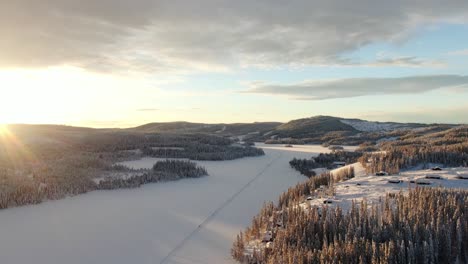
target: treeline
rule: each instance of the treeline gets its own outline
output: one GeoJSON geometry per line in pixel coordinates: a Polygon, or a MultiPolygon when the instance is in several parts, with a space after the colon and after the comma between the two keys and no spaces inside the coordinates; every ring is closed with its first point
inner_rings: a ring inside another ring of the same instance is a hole
{"type": "Polygon", "coordinates": [[[235,259],[243,263],[410,263],[468,263],[468,257],[468,192],[464,190],[454,190],[434,188],[417,188],[410,190],[408,194],[388,194],[377,204],[368,205],[364,200],[359,204],[353,203],[349,211],[345,212],[339,207],[314,207],[309,210],[305,210],[298,207],[277,208],[272,204],[266,204],[247,230],[239,235],[233,245],[232,254],[235,259]],[[261,235],[267,228],[265,224],[272,218],[278,217],[278,212],[281,212],[283,226],[273,229],[272,245],[259,247],[255,250],[247,250],[255,239],[261,239],[261,235]]]}
{"type": "Polygon", "coordinates": [[[298,159],[294,158],[289,162],[290,166],[298,171],[302,174],[309,177],[315,176],[315,172],[312,170],[318,168],[322,168],[333,169],[333,162],[344,162],[347,164],[356,163],[363,154],[359,152],[335,151],[330,153],[320,153],[317,157],[309,159],[298,159]]]}
{"type": "Polygon", "coordinates": [[[52,164],[50,161],[46,162],[39,162],[35,164],[12,169],[8,168],[4,168],[0,170],[0,209],[30,204],[36,204],[46,200],[53,200],[60,199],[66,196],[71,196],[87,192],[95,189],[97,184],[92,180],[104,171],[110,169],[110,165],[106,162],[95,155],[78,155],[66,156],[56,160],[52,164]]]}
{"type": "Polygon", "coordinates": [[[392,174],[397,173],[402,169],[407,169],[422,164],[424,168],[428,163],[436,164],[440,164],[451,167],[460,166],[468,166],[468,126],[464,126],[442,130],[445,127],[436,126],[421,130],[412,131],[400,136],[399,140],[385,142],[380,145],[381,152],[373,153],[367,153],[363,155],[360,161],[369,173],[374,173],[378,171],[385,171],[392,174]]]}
{"type": "MultiPolygon", "coordinates": [[[[127,178],[121,178],[109,177],[98,182],[97,189],[104,189],[135,188],[139,187],[144,184],[165,181],[171,181],[186,178],[197,178],[208,175],[208,173],[204,167],[198,166],[193,162],[181,160],[166,160],[156,162],[151,170],[143,170],[143,172],[137,171],[136,174],[127,178]]],[[[121,168],[120,169],[136,173],[135,170],[127,168],[121,168]]]]}
{"type": "Polygon", "coordinates": [[[154,182],[174,180],[185,178],[195,178],[207,175],[206,169],[198,166],[194,163],[189,161],[174,161],[170,160],[157,162],[151,170],[134,170],[120,166],[113,166],[103,159],[92,156],[79,155],[72,157],[64,157],[52,165],[40,164],[36,166],[27,168],[21,171],[8,169],[0,169],[0,209],[31,204],[37,204],[47,200],[55,200],[84,193],[95,190],[104,189],[131,188],[138,187],[144,184],[154,182]],[[120,175],[120,173],[125,172],[131,177],[108,177],[98,183],[93,180],[104,174],[111,175],[120,175]]]}
{"type": "Polygon", "coordinates": [[[302,145],[306,144],[306,141],[302,139],[288,138],[284,138],[286,139],[268,139],[263,142],[266,144],[285,144],[298,145],[302,145]]]}
{"type": "Polygon", "coordinates": [[[369,173],[374,173],[378,171],[385,171],[392,174],[397,173],[402,169],[407,169],[422,164],[433,163],[451,167],[464,166],[464,167],[468,166],[468,143],[451,146],[438,147],[434,146],[405,146],[394,148],[389,148],[384,152],[375,154],[369,153],[363,155],[360,161],[369,173]]]}
{"type": "Polygon", "coordinates": [[[142,148],[143,155],[162,158],[186,158],[194,160],[210,160],[214,161],[229,160],[245,157],[259,156],[264,155],[264,151],[261,149],[249,146],[214,145],[202,144],[190,144],[185,146],[182,148],[162,148],[146,147],[142,148]]]}
{"type": "Polygon", "coordinates": [[[264,150],[249,146],[234,146],[235,141],[231,139],[214,135],[200,134],[146,134],[122,132],[120,133],[110,133],[94,134],[86,137],[77,144],[81,150],[96,152],[115,152],[127,150],[140,150],[143,155],[162,158],[185,158],[195,160],[211,160],[215,161],[224,160],[230,160],[239,158],[264,155],[264,150]]]}
{"type": "Polygon", "coordinates": [[[247,156],[256,156],[264,154],[263,150],[247,146],[234,146],[234,141],[228,138],[217,136],[201,134],[148,134],[131,132],[123,130],[106,130],[88,129],[54,126],[21,126],[11,127],[7,135],[0,138],[0,209],[10,207],[39,203],[45,200],[53,200],[60,199],[66,196],[76,195],[100,188],[105,189],[134,187],[149,182],[175,179],[179,177],[196,177],[198,172],[192,175],[153,171],[147,172],[127,172],[131,176],[110,181],[104,180],[100,186],[94,181],[101,177],[119,172],[111,165],[121,161],[141,158],[144,150],[154,150],[154,157],[177,158],[185,158],[201,160],[222,160],[239,158],[247,156]],[[171,155],[172,151],[183,150],[171,155]]]}
{"type": "Polygon", "coordinates": [[[233,143],[233,140],[223,137],[204,134],[148,134],[129,132],[104,132],[98,133],[90,134],[75,142],[77,148],[87,151],[96,152],[111,152],[125,150],[141,149],[145,147],[177,147],[181,148],[192,145],[204,145],[227,146],[233,143]]]}

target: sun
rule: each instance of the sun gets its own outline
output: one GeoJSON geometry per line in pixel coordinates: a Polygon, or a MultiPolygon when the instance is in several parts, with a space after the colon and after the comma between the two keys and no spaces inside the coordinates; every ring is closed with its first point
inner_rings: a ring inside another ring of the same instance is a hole
{"type": "Polygon", "coordinates": [[[3,124],[0,124],[0,139],[7,137],[10,135],[10,132],[7,125],[3,124]]]}

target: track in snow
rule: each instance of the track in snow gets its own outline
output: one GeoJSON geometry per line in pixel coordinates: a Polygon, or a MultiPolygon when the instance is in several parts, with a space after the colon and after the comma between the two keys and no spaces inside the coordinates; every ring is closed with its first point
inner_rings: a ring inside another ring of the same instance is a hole
{"type": "Polygon", "coordinates": [[[164,264],[168,262],[184,245],[208,223],[223,209],[227,206],[254,182],[265,173],[268,168],[278,160],[281,158],[282,154],[281,152],[280,154],[264,167],[265,168],[261,171],[241,188],[236,192],[222,204],[217,208],[200,224],[175,247],[161,260],[160,264],[164,264]]]}

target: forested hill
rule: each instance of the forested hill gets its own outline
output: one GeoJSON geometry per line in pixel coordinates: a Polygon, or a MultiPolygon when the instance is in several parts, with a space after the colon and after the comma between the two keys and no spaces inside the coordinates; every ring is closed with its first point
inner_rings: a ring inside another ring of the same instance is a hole
{"type": "Polygon", "coordinates": [[[216,124],[194,123],[179,121],[181,122],[173,122],[151,123],[136,127],[127,129],[128,131],[150,133],[159,133],[163,132],[170,133],[210,133],[214,134],[238,136],[253,133],[263,134],[276,129],[276,128],[283,123],[277,122],[258,122],[250,123],[216,124]]]}
{"type": "MultiPolygon", "coordinates": [[[[56,139],[79,137],[83,135],[100,134],[111,132],[116,132],[134,134],[153,134],[157,133],[172,134],[207,134],[228,137],[242,137],[248,141],[266,141],[266,143],[293,143],[297,144],[308,143],[316,143],[339,144],[358,145],[364,142],[372,142],[384,138],[392,136],[391,132],[400,131],[421,131],[425,134],[430,129],[440,131],[452,128],[458,125],[450,125],[411,123],[378,122],[329,116],[315,116],[311,117],[293,120],[286,123],[272,122],[234,123],[230,124],[226,123],[211,124],[184,122],[170,122],[150,123],[135,127],[120,129],[98,129],[53,125],[11,125],[9,129],[18,134],[27,135],[44,135],[56,139]]],[[[402,133],[397,133],[399,137],[402,133]]]]}

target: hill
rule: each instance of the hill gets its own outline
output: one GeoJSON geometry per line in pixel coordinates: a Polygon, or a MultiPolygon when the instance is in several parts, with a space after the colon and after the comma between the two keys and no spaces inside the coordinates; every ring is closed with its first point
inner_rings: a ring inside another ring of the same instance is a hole
{"type": "Polygon", "coordinates": [[[194,123],[178,121],[180,122],[173,122],[151,123],[136,127],[127,129],[128,131],[148,133],[210,133],[231,136],[239,136],[254,133],[264,134],[272,130],[282,124],[279,122],[264,122],[244,123],[222,124],[224,123],[216,124],[194,123]]]}

